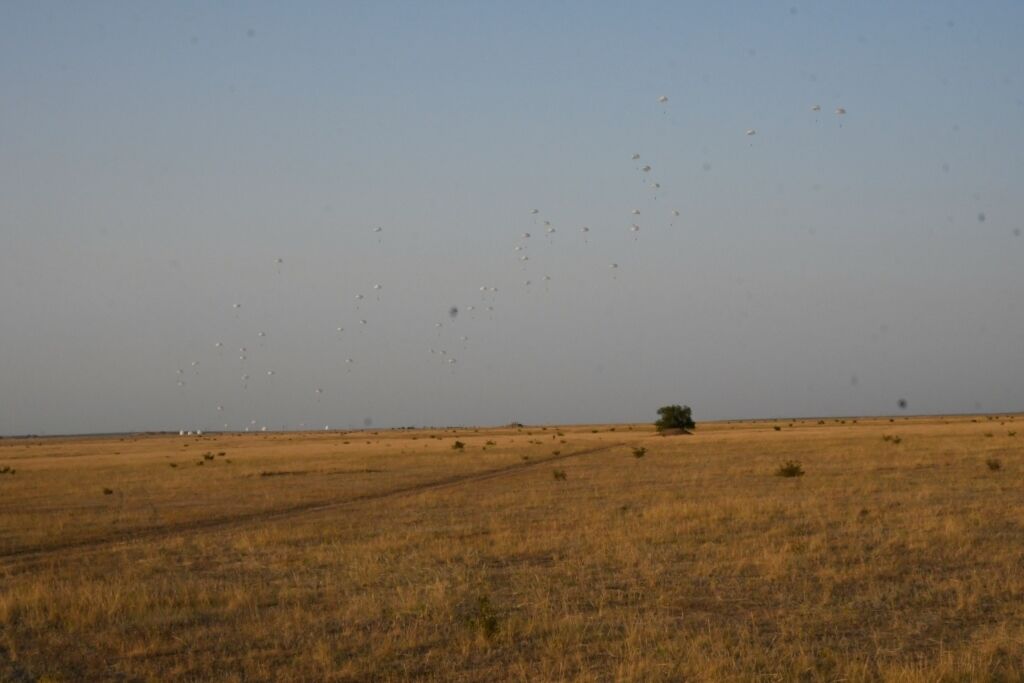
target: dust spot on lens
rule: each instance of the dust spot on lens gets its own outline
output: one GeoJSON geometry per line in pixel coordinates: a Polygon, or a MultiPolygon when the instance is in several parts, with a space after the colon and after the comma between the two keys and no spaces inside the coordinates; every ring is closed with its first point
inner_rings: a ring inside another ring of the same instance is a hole
{"type": "Polygon", "coordinates": [[[907,405],[907,400],[901,397],[898,401],[898,405],[900,409],[906,409],[908,404],[907,405]]]}
{"type": "Polygon", "coordinates": [[[459,315],[459,310],[456,306],[452,306],[449,310],[449,315],[451,318],[455,318],[459,315]]]}

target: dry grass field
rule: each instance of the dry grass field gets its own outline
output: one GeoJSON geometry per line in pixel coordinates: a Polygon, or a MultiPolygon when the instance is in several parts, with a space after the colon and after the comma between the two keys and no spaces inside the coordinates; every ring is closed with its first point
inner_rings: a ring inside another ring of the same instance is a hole
{"type": "Polygon", "coordinates": [[[703,423],[691,436],[663,437],[640,425],[320,433],[0,440],[0,486],[0,680],[9,681],[496,681],[1008,681],[1024,679],[1024,436],[1016,436],[1021,417],[971,416],[703,423]],[[804,476],[788,478],[775,475],[784,460],[800,461],[804,476]]]}

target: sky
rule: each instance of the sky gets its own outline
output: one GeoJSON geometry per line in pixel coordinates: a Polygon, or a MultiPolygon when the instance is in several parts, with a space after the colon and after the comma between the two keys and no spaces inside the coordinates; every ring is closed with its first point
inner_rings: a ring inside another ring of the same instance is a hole
{"type": "Polygon", "coordinates": [[[102,3],[4,2],[0,12],[0,435],[195,429],[301,429],[443,425],[652,421],[662,404],[689,404],[696,420],[1024,410],[1024,41],[1024,4],[1017,2],[508,2],[102,3]]]}

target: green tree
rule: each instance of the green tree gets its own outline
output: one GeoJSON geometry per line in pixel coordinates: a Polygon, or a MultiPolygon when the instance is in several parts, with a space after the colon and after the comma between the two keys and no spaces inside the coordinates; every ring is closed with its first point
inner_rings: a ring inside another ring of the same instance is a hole
{"type": "Polygon", "coordinates": [[[655,423],[657,430],[662,431],[669,429],[679,429],[685,432],[695,428],[695,423],[692,418],[692,412],[689,406],[671,405],[669,406],[664,406],[658,409],[659,418],[655,423]]]}

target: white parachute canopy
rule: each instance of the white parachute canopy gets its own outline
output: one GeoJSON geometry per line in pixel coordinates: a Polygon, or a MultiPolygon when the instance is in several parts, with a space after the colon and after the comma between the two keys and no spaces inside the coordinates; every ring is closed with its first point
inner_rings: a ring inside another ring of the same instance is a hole
{"type": "Polygon", "coordinates": [[[373,232],[378,233],[382,232],[383,228],[379,226],[378,226],[373,229],[373,232]]]}
{"type": "Polygon", "coordinates": [[[652,169],[653,168],[649,165],[645,165],[640,169],[644,172],[650,172],[652,169]]]}
{"type": "Polygon", "coordinates": [[[658,102],[663,104],[668,102],[669,98],[665,95],[661,95],[658,99],[658,102]]]}
{"type": "Polygon", "coordinates": [[[811,106],[811,111],[818,112],[822,111],[821,110],[821,106],[819,104],[815,104],[811,106]]]}
{"type": "Polygon", "coordinates": [[[539,213],[539,210],[535,208],[533,209],[531,209],[530,212],[531,215],[535,215],[539,213]]]}
{"type": "Polygon", "coordinates": [[[757,133],[756,129],[750,128],[752,129],[747,129],[746,134],[748,136],[753,136],[757,133]]]}
{"type": "Polygon", "coordinates": [[[631,160],[639,160],[640,158],[640,154],[638,153],[633,153],[631,158],[633,159],[631,160]]]}
{"type": "Polygon", "coordinates": [[[838,115],[844,115],[847,113],[845,108],[841,107],[837,107],[835,110],[835,114],[838,115]]]}

